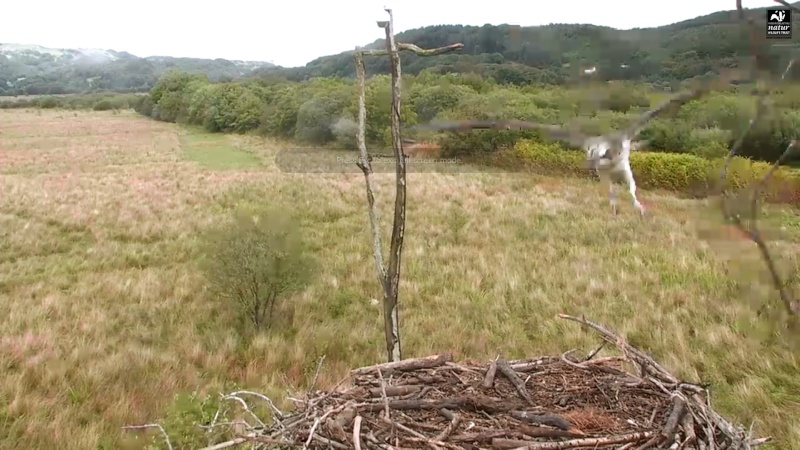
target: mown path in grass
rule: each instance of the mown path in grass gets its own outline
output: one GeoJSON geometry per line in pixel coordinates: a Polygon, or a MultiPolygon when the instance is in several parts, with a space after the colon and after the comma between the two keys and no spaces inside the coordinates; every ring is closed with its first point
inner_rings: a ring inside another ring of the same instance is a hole
{"type": "MultiPolygon", "coordinates": [[[[281,398],[287,386],[301,389],[310,382],[318,357],[327,356],[319,387],[330,387],[352,367],[384,359],[380,306],[370,303],[380,296],[369,245],[363,178],[354,167],[345,173],[287,173],[274,163],[281,144],[250,137],[210,135],[126,114],[0,111],[0,317],[0,368],[0,448],[140,448],[142,441],[120,431],[119,425],[161,420],[174,434],[198,429],[190,423],[208,413],[198,400],[173,396],[194,391],[214,397],[233,383],[281,398]],[[290,298],[271,331],[242,343],[230,323],[230,309],[207,298],[196,264],[196,245],[201,232],[225,219],[236,204],[279,204],[296,209],[312,248],[322,264],[312,287],[290,298]]],[[[597,337],[554,317],[559,312],[584,314],[617,330],[682,377],[713,382],[715,407],[743,423],[755,420],[758,433],[775,435],[788,448],[800,448],[800,381],[794,344],[766,318],[757,318],[755,302],[774,297],[766,282],[747,273],[762,270],[755,249],[746,242],[719,236],[719,220],[707,204],[644,191],[640,194],[652,213],[642,221],[627,202],[618,217],[609,217],[606,192],[593,182],[474,171],[467,173],[415,173],[408,177],[408,220],[401,300],[403,350],[408,357],[453,350],[458,358],[525,357],[596,346],[597,337]]],[[[789,259],[797,255],[798,217],[774,211],[769,219],[784,225],[779,246],[789,259]]],[[[377,174],[378,197],[388,238],[393,174],[377,174]]]]}

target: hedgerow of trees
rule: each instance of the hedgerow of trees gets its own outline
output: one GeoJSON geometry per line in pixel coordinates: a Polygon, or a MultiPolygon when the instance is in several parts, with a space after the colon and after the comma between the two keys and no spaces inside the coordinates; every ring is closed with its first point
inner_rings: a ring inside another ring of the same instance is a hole
{"type": "MultiPolygon", "coordinates": [[[[312,145],[331,145],[355,150],[354,133],[356,99],[353,81],[345,78],[316,78],[301,82],[268,78],[212,84],[205,76],[169,71],[158,81],[149,94],[141,97],[134,104],[135,111],[158,120],[200,125],[213,132],[251,132],[312,145]]],[[[542,85],[522,86],[503,85],[477,74],[440,74],[424,71],[417,75],[404,75],[405,88],[401,114],[405,126],[436,119],[469,118],[476,119],[511,118],[556,123],[578,123],[587,131],[601,132],[623,124],[669,93],[652,85],[629,82],[614,82],[588,88],[571,88],[542,85]]],[[[663,188],[704,195],[714,188],[712,172],[729,147],[736,132],[746,125],[754,107],[749,97],[750,86],[739,85],[687,104],[674,117],[654,120],[642,136],[649,142],[648,151],[637,153],[632,162],[643,187],[663,188]]],[[[566,172],[587,175],[580,164],[580,154],[566,151],[552,152],[553,147],[542,142],[535,131],[487,131],[465,133],[428,135],[405,133],[406,137],[439,141],[446,155],[463,157],[508,155],[513,153],[513,164],[520,165],[520,159],[533,170],[566,172]]],[[[800,89],[786,85],[776,98],[776,113],[772,120],[750,134],[740,155],[761,164],[738,159],[743,182],[766,170],[769,162],[775,161],[791,140],[800,137],[800,114],[794,109],[800,102],[800,89]]],[[[390,148],[390,84],[388,75],[375,75],[367,80],[367,141],[371,148],[390,148]]],[[[775,195],[788,195],[782,186],[775,195]]]]}

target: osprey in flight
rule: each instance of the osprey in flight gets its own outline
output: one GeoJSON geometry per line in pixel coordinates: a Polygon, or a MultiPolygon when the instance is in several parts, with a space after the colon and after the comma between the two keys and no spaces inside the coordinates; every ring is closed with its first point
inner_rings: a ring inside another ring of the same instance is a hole
{"type": "Polygon", "coordinates": [[[462,131],[478,129],[519,130],[539,130],[547,139],[564,142],[585,151],[588,166],[596,171],[602,182],[609,184],[610,200],[613,213],[617,212],[615,194],[611,177],[621,176],[628,186],[634,205],[643,216],[644,208],[635,196],[636,184],[630,167],[629,156],[631,150],[642,147],[643,142],[637,142],[638,137],[652,119],[667,111],[674,111],[690,101],[697,99],[705,95],[717,86],[729,83],[738,77],[738,70],[729,70],[714,80],[705,82],[695,89],[677,94],[637,117],[624,129],[600,135],[587,135],[575,127],[566,128],[561,126],[518,120],[469,120],[439,121],[409,127],[409,129],[462,131]]]}

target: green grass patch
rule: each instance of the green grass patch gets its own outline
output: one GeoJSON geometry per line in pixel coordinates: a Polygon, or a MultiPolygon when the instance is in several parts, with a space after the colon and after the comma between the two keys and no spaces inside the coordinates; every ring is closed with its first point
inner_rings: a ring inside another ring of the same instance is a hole
{"type": "Polygon", "coordinates": [[[206,133],[192,130],[180,137],[181,146],[185,158],[195,162],[206,168],[214,170],[231,170],[255,168],[261,166],[261,161],[255,154],[234,145],[227,135],[206,133]]]}

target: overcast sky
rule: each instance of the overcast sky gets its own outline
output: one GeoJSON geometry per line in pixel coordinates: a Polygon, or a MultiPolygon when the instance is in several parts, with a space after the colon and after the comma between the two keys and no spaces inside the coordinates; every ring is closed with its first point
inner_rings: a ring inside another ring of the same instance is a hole
{"type": "MultiPolygon", "coordinates": [[[[255,0],[194,1],[182,0],[141,0],[134,2],[113,2],[106,0],[42,0],[32,3],[8,0],[1,7],[0,43],[34,44],[60,48],[98,48],[127,51],[141,57],[157,55],[266,61],[289,67],[303,65],[317,57],[349,50],[382,37],[382,31],[374,22],[387,18],[383,6],[394,7],[395,32],[431,25],[448,24],[480,25],[505,23],[527,26],[555,23],[588,23],[624,29],[659,26],[722,10],[735,9],[735,0],[681,0],[642,2],[634,0],[578,0],[555,2],[540,0],[494,0],[487,2],[432,0],[347,0],[340,1],[296,0],[259,1],[255,0]]],[[[769,0],[745,0],[744,7],[780,6],[769,0]]]]}

